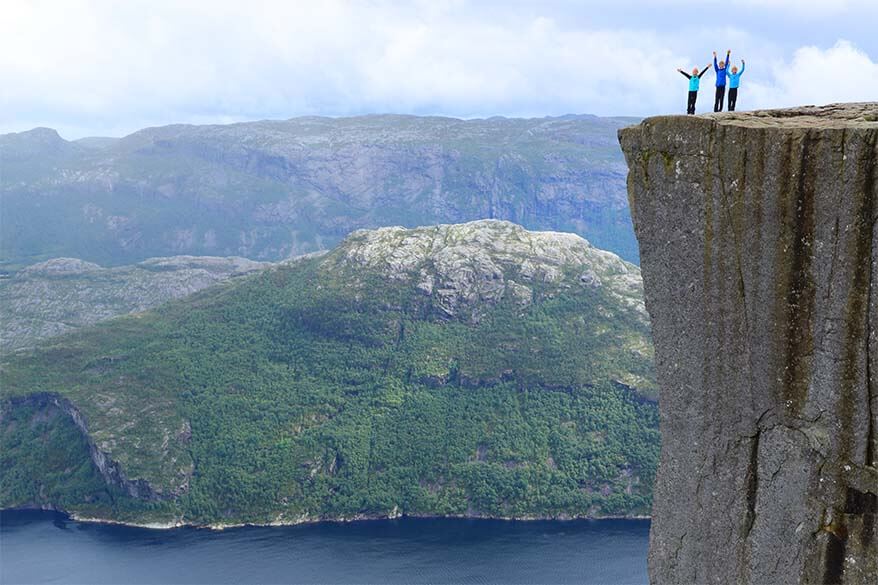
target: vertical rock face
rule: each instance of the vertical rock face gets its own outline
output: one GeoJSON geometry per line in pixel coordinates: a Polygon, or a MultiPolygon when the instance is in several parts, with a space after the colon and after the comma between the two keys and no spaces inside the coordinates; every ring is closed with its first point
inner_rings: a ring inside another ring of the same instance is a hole
{"type": "Polygon", "coordinates": [[[662,452],[656,487],[649,564],[652,583],[878,583],[878,472],[878,221],[878,102],[696,117],[657,117],[619,132],[629,167],[629,197],[640,247],[647,308],[652,319],[660,397],[662,452]]]}

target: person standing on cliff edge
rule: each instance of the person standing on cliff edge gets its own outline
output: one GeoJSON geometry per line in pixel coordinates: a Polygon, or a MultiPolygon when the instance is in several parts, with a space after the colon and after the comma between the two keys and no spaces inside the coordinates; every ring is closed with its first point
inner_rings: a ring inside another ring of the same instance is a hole
{"type": "Polygon", "coordinates": [[[709,68],[711,65],[707,65],[699,74],[698,68],[693,68],[691,75],[678,68],[677,71],[687,78],[689,79],[689,87],[687,109],[687,114],[694,115],[695,113],[695,107],[700,83],[700,79],[709,68]]]}
{"type": "Polygon", "coordinates": [[[726,70],[726,65],[729,61],[731,51],[729,48],[725,60],[717,62],[717,53],[713,51],[713,60],[716,77],[716,92],[715,97],[714,112],[721,112],[723,108],[723,103],[725,95],[727,71],[726,70]]]}
{"type": "MultiPolygon", "coordinates": [[[[732,112],[735,111],[738,90],[741,76],[744,72],[745,68],[745,61],[743,58],[740,72],[736,66],[732,66],[730,72],[727,73],[729,81],[728,111],[732,112]]],[[[727,67],[729,65],[727,60],[727,67]]]]}

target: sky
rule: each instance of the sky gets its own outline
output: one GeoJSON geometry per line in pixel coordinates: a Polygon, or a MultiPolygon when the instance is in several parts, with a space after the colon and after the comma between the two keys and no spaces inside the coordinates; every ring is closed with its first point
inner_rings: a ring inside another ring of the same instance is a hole
{"type": "MultiPolygon", "coordinates": [[[[535,117],[582,113],[611,116],[644,116],[685,111],[687,82],[676,70],[707,66],[714,50],[722,54],[731,47],[733,63],[747,62],[738,99],[738,110],[878,99],[878,0],[578,0],[300,0],[0,0],[0,134],[43,126],[55,128],[68,140],[88,136],[121,136],[144,127],[176,123],[218,123],[312,115],[340,116],[387,112],[462,117],[535,117]]],[[[711,105],[714,75],[711,70],[702,78],[699,112],[711,105]]]]}

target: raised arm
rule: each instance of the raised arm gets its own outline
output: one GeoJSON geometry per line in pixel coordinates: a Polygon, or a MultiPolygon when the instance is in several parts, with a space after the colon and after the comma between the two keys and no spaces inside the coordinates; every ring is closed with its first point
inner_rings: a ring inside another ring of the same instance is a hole
{"type": "Polygon", "coordinates": [[[688,79],[691,79],[691,75],[687,73],[681,69],[677,68],[679,69],[676,70],[688,79]]]}
{"type": "Polygon", "coordinates": [[[699,73],[698,77],[701,78],[704,74],[710,67],[710,64],[709,64],[699,73]]]}
{"type": "Polygon", "coordinates": [[[744,70],[745,72],[745,67],[746,65],[744,60],[742,58],[742,66],[740,70],[739,75],[743,74],[744,70]]]}
{"type": "Polygon", "coordinates": [[[719,69],[717,61],[717,56],[715,50],[713,53],[713,64],[714,68],[717,73],[719,72],[719,69]]]}

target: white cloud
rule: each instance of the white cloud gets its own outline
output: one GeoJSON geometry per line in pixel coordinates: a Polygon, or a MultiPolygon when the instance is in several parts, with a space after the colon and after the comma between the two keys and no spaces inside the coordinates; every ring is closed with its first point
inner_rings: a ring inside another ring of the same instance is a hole
{"type": "MultiPolygon", "coordinates": [[[[652,0],[652,5],[679,6],[703,9],[708,6],[719,5],[732,11],[738,11],[756,8],[761,9],[789,11],[790,16],[806,16],[836,14],[867,9],[874,9],[874,0],[652,0]]],[[[620,0],[629,4],[638,4],[638,0],[620,0]]]]}
{"type": "Polygon", "coordinates": [[[846,41],[840,41],[832,47],[826,50],[811,46],[797,49],[790,61],[777,61],[770,65],[770,74],[764,76],[750,88],[756,107],[775,107],[805,104],[822,104],[847,101],[868,101],[878,99],[878,62],[872,61],[869,56],[846,41]]]}
{"type": "MultiPolygon", "coordinates": [[[[644,115],[679,110],[686,89],[675,67],[704,65],[711,50],[733,45],[737,56],[749,57],[741,104],[790,105],[807,96],[850,99],[875,90],[863,77],[875,65],[863,51],[844,44],[820,52],[817,68],[805,48],[793,54],[788,45],[749,30],[750,14],[739,14],[741,7],[754,6],[755,0],[727,4],[703,0],[716,9],[704,10],[694,0],[661,0],[664,5],[681,8],[688,18],[666,17],[656,3],[627,0],[599,3],[489,2],[420,0],[408,4],[387,0],[298,0],[188,0],[184,2],[87,0],[9,2],[0,9],[0,133],[49,124],[68,137],[96,134],[121,134],[143,126],[176,122],[205,122],[315,114],[339,115],[381,111],[477,116],[502,115],[550,115],[574,112],[626,115],[644,115]],[[649,26],[629,25],[631,15],[646,6],[649,26]],[[611,25],[590,22],[604,13],[610,14],[611,25]],[[735,17],[718,19],[711,11],[735,17]]],[[[862,0],[827,3],[803,0],[808,6],[838,13],[851,12],[862,0]]],[[[768,0],[779,11],[793,0],[768,0]]]]}

